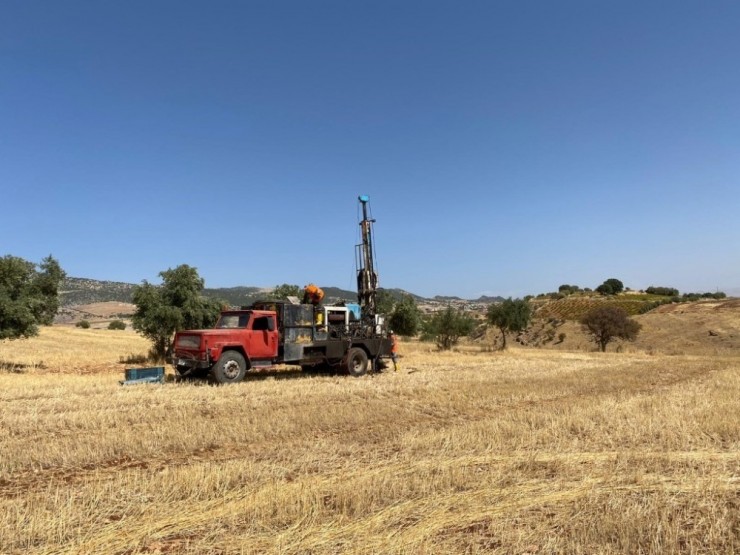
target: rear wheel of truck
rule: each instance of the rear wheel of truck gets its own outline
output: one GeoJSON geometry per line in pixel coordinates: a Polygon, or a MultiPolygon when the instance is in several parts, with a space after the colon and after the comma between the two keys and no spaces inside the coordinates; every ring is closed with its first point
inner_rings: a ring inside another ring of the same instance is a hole
{"type": "Polygon", "coordinates": [[[246,372],[246,362],[243,356],[238,352],[229,350],[222,353],[221,357],[217,361],[212,370],[212,376],[219,384],[238,383],[244,379],[246,372]]]}
{"type": "Polygon", "coordinates": [[[351,348],[348,352],[345,365],[345,369],[349,375],[356,377],[362,376],[367,372],[368,360],[366,352],[360,348],[351,348]]]}

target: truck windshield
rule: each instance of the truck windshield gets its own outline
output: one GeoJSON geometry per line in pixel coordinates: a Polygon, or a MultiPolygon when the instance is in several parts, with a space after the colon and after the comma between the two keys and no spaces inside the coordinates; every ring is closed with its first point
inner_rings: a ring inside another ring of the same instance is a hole
{"type": "Polygon", "coordinates": [[[246,328],[249,318],[249,314],[243,313],[239,314],[222,314],[215,328],[224,329],[246,328]]]}

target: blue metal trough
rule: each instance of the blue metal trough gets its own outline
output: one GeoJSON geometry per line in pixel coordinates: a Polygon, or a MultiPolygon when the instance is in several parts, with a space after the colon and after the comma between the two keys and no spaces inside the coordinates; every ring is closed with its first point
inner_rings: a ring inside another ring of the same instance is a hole
{"type": "Polygon", "coordinates": [[[118,382],[122,385],[133,385],[145,383],[164,383],[165,379],[165,371],[164,367],[151,367],[147,368],[135,368],[125,369],[125,380],[118,382]]]}

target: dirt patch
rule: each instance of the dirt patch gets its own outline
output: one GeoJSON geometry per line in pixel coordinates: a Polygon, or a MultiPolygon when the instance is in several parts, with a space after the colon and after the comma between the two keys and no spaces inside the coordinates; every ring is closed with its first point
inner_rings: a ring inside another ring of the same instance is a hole
{"type": "Polygon", "coordinates": [[[55,317],[54,323],[62,325],[74,325],[83,320],[89,321],[91,327],[97,329],[106,328],[111,321],[116,320],[123,320],[129,329],[131,326],[130,318],[135,312],[136,306],[132,304],[115,301],[110,301],[89,304],[68,306],[61,308],[55,317]]]}

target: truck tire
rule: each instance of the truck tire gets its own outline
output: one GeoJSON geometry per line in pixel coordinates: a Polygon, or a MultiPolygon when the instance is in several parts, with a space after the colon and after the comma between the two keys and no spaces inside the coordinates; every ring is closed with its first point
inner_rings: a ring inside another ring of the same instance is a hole
{"type": "Polygon", "coordinates": [[[345,365],[345,369],[348,374],[355,377],[363,376],[367,371],[368,361],[368,357],[365,351],[360,348],[351,348],[347,354],[345,365]]]}
{"type": "Polygon", "coordinates": [[[246,373],[247,367],[245,359],[238,351],[228,350],[223,352],[211,371],[213,378],[220,384],[237,383],[243,380],[246,373]]]}

